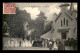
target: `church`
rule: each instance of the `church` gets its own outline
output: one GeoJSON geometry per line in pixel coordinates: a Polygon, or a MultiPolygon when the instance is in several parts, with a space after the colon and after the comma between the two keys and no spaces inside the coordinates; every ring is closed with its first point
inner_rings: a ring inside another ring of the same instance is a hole
{"type": "Polygon", "coordinates": [[[71,3],[70,8],[71,9],[66,8],[70,5],[68,4],[62,4],[59,6],[61,9],[60,13],[57,15],[55,20],[52,24],[52,26],[53,28],[48,32],[42,35],[41,38],[45,38],[46,40],[46,38],[55,39],[60,39],[67,40],[68,38],[72,38],[77,39],[77,10],[74,9],[74,7],[73,3],[71,3]]]}

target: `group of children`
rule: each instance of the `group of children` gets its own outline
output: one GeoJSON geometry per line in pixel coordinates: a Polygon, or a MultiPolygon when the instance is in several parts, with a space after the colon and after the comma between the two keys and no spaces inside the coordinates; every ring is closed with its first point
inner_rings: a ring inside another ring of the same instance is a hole
{"type": "Polygon", "coordinates": [[[32,45],[30,41],[26,40],[16,41],[18,40],[10,40],[12,41],[9,40],[7,41],[3,44],[5,48],[6,47],[31,47],[32,45]]]}

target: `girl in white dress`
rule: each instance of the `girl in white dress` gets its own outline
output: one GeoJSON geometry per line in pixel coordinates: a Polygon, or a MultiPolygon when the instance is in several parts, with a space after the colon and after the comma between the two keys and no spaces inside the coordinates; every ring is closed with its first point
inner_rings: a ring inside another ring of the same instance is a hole
{"type": "Polygon", "coordinates": [[[19,47],[19,41],[17,41],[17,47],[19,47]]]}
{"type": "Polygon", "coordinates": [[[11,47],[14,47],[14,41],[12,39],[11,43],[11,47]]]}
{"type": "Polygon", "coordinates": [[[26,40],[26,47],[29,47],[29,42],[30,41],[26,40]]]}
{"type": "Polygon", "coordinates": [[[9,39],[7,45],[8,43],[8,47],[10,47],[10,41],[9,39]]]}
{"type": "Polygon", "coordinates": [[[33,44],[34,40],[33,41],[32,39],[31,44],[33,44]]]}
{"type": "Polygon", "coordinates": [[[53,46],[53,50],[58,50],[58,47],[56,41],[55,41],[53,46]]]}
{"type": "Polygon", "coordinates": [[[25,47],[26,43],[25,45],[25,41],[22,42],[22,47],[25,47]]]}
{"type": "Polygon", "coordinates": [[[23,47],[23,41],[21,41],[21,47],[23,47]]]}
{"type": "Polygon", "coordinates": [[[3,47],[6,47],[6,43],[7,42],[3,43],[3,47]]]}
{"type": "Polygon", "coordinates": [[[18,47],[18,43],[19,42],[15,41],[15,47],[18,47]]]}
{"type": "Polygon", "coordinates": [[[30,41],[28,41],[28,46],[31,47],[32,45],[30,41]]]}
{"type": "Polygon", "coordinates": [[[8,41],[6,41],[5,46],[6,47],[8,47],[8,41]]]}

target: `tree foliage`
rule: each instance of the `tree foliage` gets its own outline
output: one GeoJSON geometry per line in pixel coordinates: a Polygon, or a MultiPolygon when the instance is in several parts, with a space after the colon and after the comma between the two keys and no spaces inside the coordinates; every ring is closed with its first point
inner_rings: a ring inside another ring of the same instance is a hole
{"type": "Polygon", "coordinates": [[[24,36],[24,27],[23,26],[24,22],[31,20],[30,19],[30,14],[28,13],[24,10],[19,10],[18,6],[16,9],[16,14],[4,14],[3,17],[3,21],[4,23],[5,19],[9,27],[10,36],[13,37],[19,37],[24,36]]]}
{"type": "Polygon", "coordinates": [[[34,28],[35,26],[34,30],[35,29],[33,33],[32,31],[32,36],[33,38],[38,37],[39,37],[45,33],[46,33],[51,30],[52,26],[51,28],[52,22],[53,21],[49,22],[46,26],[45,23],[45,22],[47,18],[43,12],[40,12],[40,13],[37,18],[36,17],[34,28]]]}
{"type": "MultiPolygon", "coordinates": [[[[8,25],[9,29],[10,37],[24,37],[26,32],[25,33],[24,27],[24,23],[26,23],[27,21],[28,25],[29,26],[25,26],[29,28],[27,29],[30,30],[34,29],[34,31],[30,34],[32,38],[36,37],[40,37],[42,34],[47,33],[50,29],[51,31],[52,26],[51,28],[52,21],[50,22],[46,25],[45,26],[45,22],[47,18],[43,12],[41,11],[39,15],[36,16],[39,16],[35,19],[37,20],[32,20],[30,14],[25,11],[26,10],[20,10],[17,6],[16,10],[16,14],[3,14],[3,23],[6,22],[7,23],[7,26],[6,26],[2,25],[4,26],[3,29],[3,33],[5,33],[7,29],[7,27],[8,25]]],[[[27,35],[26,34],[26,36],[27,36],[27,35]]]]}

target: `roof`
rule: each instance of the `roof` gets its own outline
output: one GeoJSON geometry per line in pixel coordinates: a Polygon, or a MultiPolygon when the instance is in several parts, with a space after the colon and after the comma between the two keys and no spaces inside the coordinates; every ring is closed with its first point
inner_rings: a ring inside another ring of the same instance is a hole
{"type": "Polygon", "coordinates": [[[59,13],[55,20],[55,22],[56,22],[62,13],[59,13]]]}
{"type": "Polygon", "coordinates": [[[53,38],[51,34],[52,34],[51,31],[50,29],[50,31],[46,33],[39,37],[46,39],[48,38],[52,39],[53,38]]]}
{"type": "Polygon", "coordinates": [[[69,13],[65,12],[66,15],[72,20],[73,20],[72,17],[69,13]]]}
{"type": "MultiPolygon", "coordinates": [[[[67,12],[64,12],[71,20],[73,20],[71,15],[67,12]]],[[[59,13],[55,20],[55,23],[57,21],[60,16],[61,16],[62,12],[60,13],[59,13]]]]}

